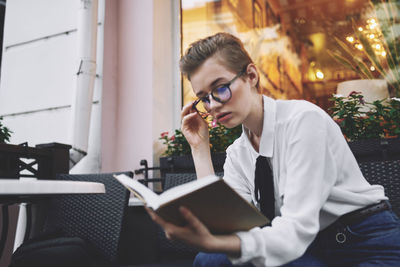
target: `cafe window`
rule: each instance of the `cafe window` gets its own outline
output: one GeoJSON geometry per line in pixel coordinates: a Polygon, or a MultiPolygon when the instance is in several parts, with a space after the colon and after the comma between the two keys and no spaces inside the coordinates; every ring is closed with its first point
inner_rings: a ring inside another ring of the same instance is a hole
{"type": "MultiPolygon", "coordinates": [[[[231,33],[240,38],[259,69],[262,93],[277,99],[305,99],[317,104],[326,110],[332,105],[329,99],[336,91],[339,82],[363,78],[381,78],[382,74],[370,57],[372,52],[383,67],[388,65],[387,59],[391,48],[390,41],[386,37],[385,32],[394,31],[391,42],[399,42],[398,11],[399,1],[342,0],[212,0],[181,0],[182,54],[190,44],[199,39],[222,31],[231,33]],[[366,40],[370,45],[364,46],[366,40]],[[393,24],[388,26],[385,21],[393,24]]],[[[195,99],[190,83],[184,77],[183,82],[183,104],[195,99]]],[[[398,60],[397,55],[390,55],[394,64],[398,71],[398,60]]],[[[394,73],[396,78],[400,73],[394,73]]]]}

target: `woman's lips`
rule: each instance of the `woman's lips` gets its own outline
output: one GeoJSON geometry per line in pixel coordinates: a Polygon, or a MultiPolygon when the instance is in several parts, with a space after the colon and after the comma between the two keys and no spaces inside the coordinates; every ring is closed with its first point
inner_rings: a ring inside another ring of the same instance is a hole
{"type": "Polygon", "coordinates": [[[224,121],[229,120],[232,116],[233,115],[229,112],[227,113],[222,113],[217,116],[217,120],[219,123],[223,123],[224,121]]]}

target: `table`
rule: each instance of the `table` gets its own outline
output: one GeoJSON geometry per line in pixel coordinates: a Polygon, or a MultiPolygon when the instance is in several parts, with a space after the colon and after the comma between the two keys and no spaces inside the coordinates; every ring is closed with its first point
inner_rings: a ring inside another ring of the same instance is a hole
{"type": "MultiPolygon", "coordinates": [[[[105,189],[104,184],[93,182],[71,181],[47,180],[38,180],[34,178],[22,178],[20,179],[0,179],[0,204],[4,204],[2,208],[3,213],[2,220],[3,225],[1,234],[0,245],[0,258],[1,258],[7,238],[8,230],[8,205],[12,204],[29,202],[34,199],[48,197],[63,194],[92,194],[105,193],[105,189]]],[[[17,227],[14,244],[14,250],[22,244],[25,235],[27,220],[26,210],[22,204],[19,213],[17,227]]]]}
{"type": "Polygon", "coordinates": [[[145,206],[143,202],[139,199],[135,197],[130,197],[129,199],[128,206],[136,206],[143,207],[145,206]]]}
{"type": "Polygon", "coordinates": [[[0,202],[6,204],[7,200],[11,202],[17,199],[27,197],[31,197],[48,195],[67,194],[80,194],[101,193],[105,193],[105,188],[103,184],[93,182],[71,181],[45,180],[39,180],[31,178],[20,179],[0,179],[0,202]]]}

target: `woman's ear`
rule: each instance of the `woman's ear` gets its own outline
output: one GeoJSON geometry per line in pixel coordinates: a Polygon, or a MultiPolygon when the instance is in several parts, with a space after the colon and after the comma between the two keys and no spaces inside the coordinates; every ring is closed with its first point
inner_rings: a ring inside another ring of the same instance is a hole
{"type": "Polygon", "coordinates": [[[257,87],[257,85],[259,81],[259,77],[258,73],[257,68],[254,63],[250,63],[247,67],[246,73],[252,87],[257,87]]]}

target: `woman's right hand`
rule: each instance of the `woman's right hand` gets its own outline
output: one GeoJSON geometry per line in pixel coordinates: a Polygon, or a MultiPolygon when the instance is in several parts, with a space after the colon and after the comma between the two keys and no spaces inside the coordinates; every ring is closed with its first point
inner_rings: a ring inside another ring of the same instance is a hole
{"type": "Polygon", "coordinates": [[[192,149],[206,148],[209,149],[209,138],[208,125],[206,121],[192,108],[193,102],[190,102],[182,108],[181,116],[182,122],[181,128],[182,132],[187,140],[192,149]]]}

